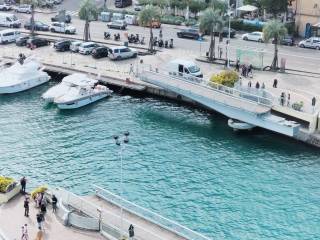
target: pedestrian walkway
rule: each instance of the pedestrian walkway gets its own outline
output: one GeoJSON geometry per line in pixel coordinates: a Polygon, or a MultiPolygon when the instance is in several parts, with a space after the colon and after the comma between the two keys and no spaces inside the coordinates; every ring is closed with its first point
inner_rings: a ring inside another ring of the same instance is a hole
{"type": "MultiPolygon", "coordinates": [[[[30,218],[24,217],[24,211],[23,204],[24,198],[21,194],[8,203],[0,206],[0,226],[3,233],[7,238],[11,240],[16,239],[21,239],[21,227],[27,223],[28,234],[30,240],[38,239],[53,240],[65,239],[70,240],[100,240],[105,239],[100,234],[92,232],[86,232],[69,227],[64,227],[61,223],[52,212],[51,208],[49,208],[45,217],[44,229],[42,233],[38,230],[37,226],[36,215],[38,213],[38,209],[35,206],[34,202],[30,202],[30,218]],[[40,235],[44,235],[41,238],[40,235]]],[[[1,233],[0,238],[1,240],[1,233]]]]}

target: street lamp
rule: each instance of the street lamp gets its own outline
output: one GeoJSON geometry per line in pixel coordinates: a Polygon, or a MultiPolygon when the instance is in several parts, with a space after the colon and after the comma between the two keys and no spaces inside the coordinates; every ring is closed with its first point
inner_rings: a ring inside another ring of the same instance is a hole
{"type": "Polygon", "coordinates": [[[228,34],[227,51],[227,56],[228,54],[227,61],[227,68],[230,68],[230,48],[231,32],[231,16],[232,14],[231,9],[233,8],[234,4],[230,5],[230,0],[228,0],[228,34]]]}
{"type": "Polygon", "coordinates": [[[121,165],[120,180],[120,200],[121,218],[121,225],[120,230],[121,238],[122,240],[124,236],[123,225],[123,157],[124,145],[129,143],[129,135],[130,135],[128,131],[127,131],[123,133],[123,137],[121,139],[118,135],[114,135],[113,137],[116,145],[120,147],[120,151],[119,152],[121,165]]]}

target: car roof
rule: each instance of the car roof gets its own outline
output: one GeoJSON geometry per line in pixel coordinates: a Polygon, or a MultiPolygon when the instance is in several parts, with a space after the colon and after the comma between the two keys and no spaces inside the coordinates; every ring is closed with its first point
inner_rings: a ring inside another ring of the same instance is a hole
{"type": "Polygon", "coordinates": [[[84,42],[80,44],[83,46],[85,46],[95,44],[94,42],[84,42]]]}
{"type": "Polygon", "coordinates": [[[192,66],[196,65],[193,61],[189,61],[184,59],[176,59],[169,62],[172,63],[181,64],[187,66],[192,66]]]}
{"type": "Polygon", "coordinates": [[[0,30],[0,33],[4,33],[13,32],[19,32],[20,34],[20,31],[13,29],[6,29],[4,30],[0,30]]]}
{"type": "Polygon", "coordinates": [[[126,49],[129,47],[123,46],[113,46],[115,47],[111,47],[109,48],[113,50],[116,49],[126,49]]]}

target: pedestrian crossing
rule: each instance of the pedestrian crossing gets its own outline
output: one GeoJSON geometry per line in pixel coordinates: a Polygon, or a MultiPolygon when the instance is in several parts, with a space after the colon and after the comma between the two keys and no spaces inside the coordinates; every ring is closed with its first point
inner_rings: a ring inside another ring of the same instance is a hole
{"type": "Polygon", "coordinates": [[[72,16],[76,16],[74,17],[78,16],[78,12],[80,11],[76,10],[78,11],[67,11],[67,15],[68,14],[72,16]]]}

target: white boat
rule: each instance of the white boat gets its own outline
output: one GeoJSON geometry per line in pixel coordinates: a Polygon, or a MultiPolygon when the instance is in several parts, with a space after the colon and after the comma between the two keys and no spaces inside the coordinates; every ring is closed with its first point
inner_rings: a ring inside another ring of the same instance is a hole
{"type": "Polygon", "coordinates": [[[94,87],[94,85],[99,81],[94,79],[89,78],[84,74],[76,73],[71,75],[70,75],[63,78],[61,83],[58,84],[52,87],[45,92],[42,96],[43,99],[47,102],[53,102],[55,98],[58,98],[66,94],[70,89],[70,88],[79,86],[80,87],[94,87]]]}
{"type": "Polygon", "coordinates": [[[74,87],[70,88],[68,92],[62,96],[54,99],[54,101],[60,109],[72,109],[79,108],[94,102],[111,95],[112,91],[110,90],[105,86],[99,85],[94,86],[96,87],[74,87]]]}
{"type": "Polygon", "coordinates": [[[33,59],[26,59],[23,64],[18,63],[18,62],[7,68],[1,70],[0,75],[0,94],[4,94],[15,93],[30,89],[34,87],[38,86],[49,81],[51,77],[47,73],[42,70],[40,63],[33,59]]]}
{"type": "Polygon", "coordinates": [[[228,126],[232,128],[236,131],[237,130],[250,130],[254,128],[255,126],[251,124],[247,123],[237,120],[233,119],[229,119],[228,122],[228,126]]]}

